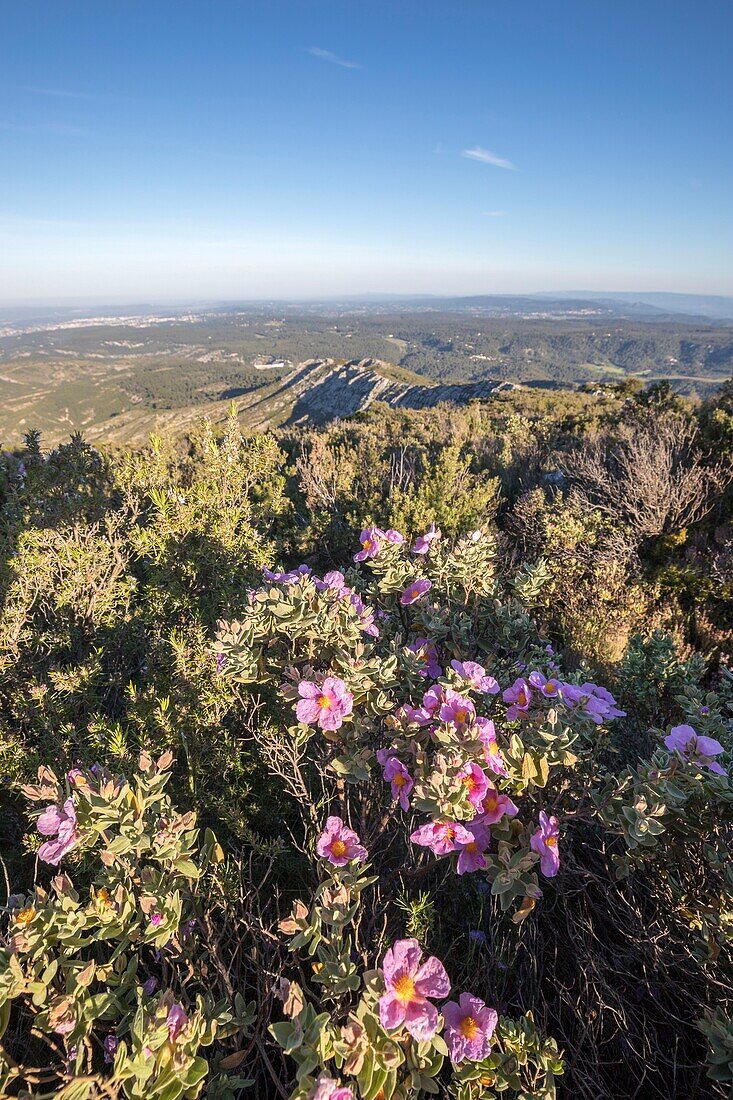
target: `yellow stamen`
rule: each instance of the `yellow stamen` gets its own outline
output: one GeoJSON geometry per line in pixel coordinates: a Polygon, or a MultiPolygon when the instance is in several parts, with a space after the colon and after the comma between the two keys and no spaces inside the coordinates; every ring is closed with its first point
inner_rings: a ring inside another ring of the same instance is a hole
{"type": "Polygon", "coordinates": [[[467,787],[469,791],[473,791],[477,788],[477,784],[475,780],[472,775],[468,775],[463,778],[462,783],[467,787]]]}
{"type": "Polygon", "coordinates": [[[332,703],[330,698],[325,695],[321,695],[318,699],[317,702],[320,708],[325,709],[330,709],[332,703]]]}
{"type": "Polygon", "coordinates": [[[493,812],[498,808],[499,804],[498,799],[495,795],[491,795],[486,797],[484,801],[483,807],[485,812],[493,812]]]}
{"type": "Polygon", "coordinates": [[[408,975],[403,975],[395,981],[393,987],[395,995],[398,1001],[403,1004],[407,1004],[414,999],[416,990],[414,980],[408,975]]]}
{"type": "Polygon", "coordinates": [[[333,855],[339,858],[345,855],[347,851],[347,847],[344,841],[340,839],[335,839],[331,845],[331,851],[333,855]]]}
{"type": "Polygon", "coordinates": [[[405,786],[407,782],[407,778],[401,773],[397,773],[394,777],[392,781],[397,788],[401,788],[405,786]]]}
{"type": "Polygon", "coordinates": [[[557,847],[558,842],[556,836],[548,836],[545,841],[546,846],[551,847],[557,847]]]}
{"type": "Polygon", "coordinates": [[[471,841],[464,846],[465,851],[473,853],[478,853],[478,845],[476,841],[471,841]]]}
{"type": "Polygon", "coordinates": [[[478,1022],[472,1016],[466,1016],[461,1022],[458,1029],[463,1036],[470,1041],[472,1041],[479,1037],[481,1032],[478,1022]]]}
{"type": "Polygon", "coordinates": [[[468,711],[460,707],[455,713],[455,721],[460,724],[464,723],[467,719],[468,715],[468,711]]]}
{"type": "Polygon", "coordinates": [[[16,923],[25,924],[30,923],[33,919],[35,915],[35,910],[33,906],[29,906],[15,913],[14,918],[16,923]]]}

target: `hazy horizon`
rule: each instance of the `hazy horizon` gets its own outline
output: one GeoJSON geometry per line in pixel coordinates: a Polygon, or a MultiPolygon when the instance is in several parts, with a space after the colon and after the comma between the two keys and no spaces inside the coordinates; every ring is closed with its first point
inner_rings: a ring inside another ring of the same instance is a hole
{"type": "Polygon", "coordinates": [[[0,146],[7,169],[0,194],[0,301],[10,302],[318,299],[373,294],[462,296],[587,291],[733,295],[733,139],[731,134],[733,7],[705,0],[694,6],[664,0],[598,6],[571,0],[552,10],[538,0],[522,4],[408,0],[392,3],[221,0],[205,8],[193,0],[100,5],[87,0],[30,0],[5,11],[0,74],[0,146]]]}

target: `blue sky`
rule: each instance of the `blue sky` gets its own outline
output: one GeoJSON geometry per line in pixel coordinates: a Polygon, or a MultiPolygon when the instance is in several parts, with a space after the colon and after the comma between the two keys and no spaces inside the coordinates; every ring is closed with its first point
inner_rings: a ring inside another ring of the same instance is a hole
{"type": "Polygon", "coordinates": [[[0,15],[0,299],[258,298],[377,292],[491,293],[565,289],[656,290],[733,294],[733,5],[727,0],[336,0],[63,0],[2,0],[0,15]]]}

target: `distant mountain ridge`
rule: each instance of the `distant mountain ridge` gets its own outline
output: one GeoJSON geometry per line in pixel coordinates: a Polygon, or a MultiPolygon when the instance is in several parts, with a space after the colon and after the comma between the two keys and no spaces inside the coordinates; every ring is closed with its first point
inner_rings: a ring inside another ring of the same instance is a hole
{"type": "MultiPolygon", "coordinates": [[[[707,318],[718,321],[723,320],[733,321],[733,296],[687,294],[675,292],[607,292],[571,291],[566,296],[579,301],[585,300],[599,303],[639,305],[645,305],[666,314],[675,314],[707,318]]],[[[548,293],[547,297],[554,300],[562,297],[555,293],[548,293]]],[[[545,298],[544,293],[535,297],[545,298]]]]}
{"type": "Polygon", "coordinates": [[[502,314],[536,310],[539,306],[553,313],[581,310],[591,304],[616,316],[662,320],[669,317],[733,322],[733,296],[689,294],[680,292],[571,290],[567,291],[537,291],[511,294],[505,293],[444,294],[378,293],[348,294],[317,299],[286,298],[214,300],[107,303],[101,301],[77,302],[64,304],[0,302],[0,325],[19,325],[24,323],[49,324],[81,317],[103,317],[147,314],[162,310],[174,313],[230,311],[237,308],[323,309],[327,310],[351,305],[369,311],[402,307],[432,311],[437,309],[450,311],[477,310],[502,314]]]}

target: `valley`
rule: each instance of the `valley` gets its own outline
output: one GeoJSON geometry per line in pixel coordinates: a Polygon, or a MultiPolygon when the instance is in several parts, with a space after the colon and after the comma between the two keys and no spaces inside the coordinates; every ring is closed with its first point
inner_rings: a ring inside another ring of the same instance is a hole
{"type": "Polygon", "coordinates": [[[318,423],[352,414],[376,401],[417,409],[444,401],[463,403],[515,386],[573,389],[636,378],[644,384],[665,379],[680,393],[705,398],[733,373],[733,328],[729,322],[665,313],[651,306],[606,302],[488,298],[394,302],[264,303],[238,307],[109,309],[0,312],[0,443],[15,447],[30,428],[38,428],[49,445],[78,430],[94,441],[142,443],[155,428],[184,432],[205,414],[218,422],[234,400],[246,430],[260,430],[288,423],[318,423]]]}

